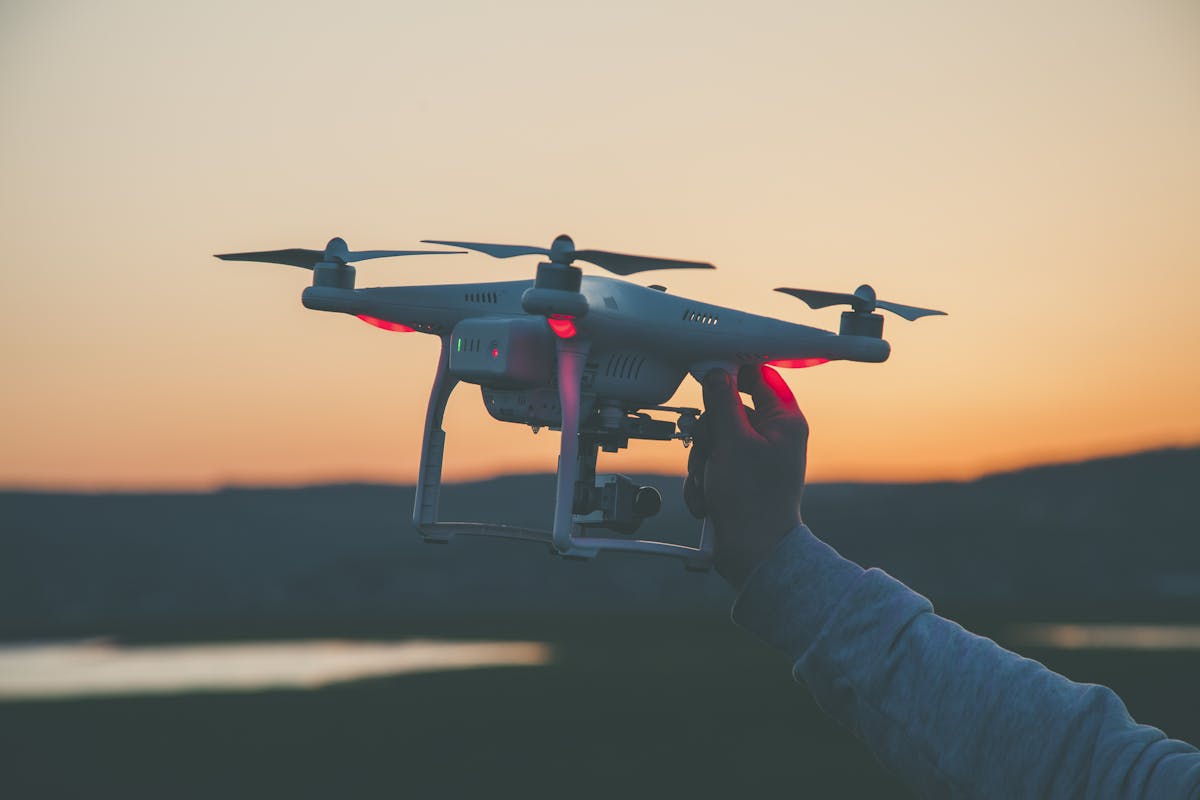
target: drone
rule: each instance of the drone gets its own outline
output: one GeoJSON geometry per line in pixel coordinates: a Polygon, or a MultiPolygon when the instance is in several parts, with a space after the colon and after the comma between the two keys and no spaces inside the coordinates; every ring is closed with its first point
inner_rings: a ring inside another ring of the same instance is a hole
{"type": "Polygon", "coordinates": [[[602,475],[595,472],[599,451],[617,453],[633,440],[690,442],[701,410],[666,405],[688,374],[698,380],[715,368],[735,373],[745,364],[804,369],[836,360],[879,363],[890,357],[890,345],[883,337],[883,309],[910,321],[944,312],[880,300],[871,286],[863,284],[852,293],[776,288],[815,309],[845,305],[838,333],[676,296],[661,285],[643,286],[620,278],[647,271],[675,269],[715,269],[711,263],[658,258],[576,247],[568,235],[560,235],[547,247],[423,239],[455,250],[351,250],[342,238],[332,238],[323,250],[297,249],[218,254],[217,259],[283,264],[313,270],[312,285],[303,290],[302,304],[309,309],[348,314],[384,330],[426,333],[438,337],[442,346],[426,413],[413,515],[414,525],[427,542],[444,543],[456,535],[501,537],[542,543],[563,558],[587,560],[606,550],[679,558],[689,570],[707,571],[713,562],[714,539],[708,519],[702,522],[696,546],[634,537],[644,521],[661,510],[661,494],[622,475],[602,475]],[[551,530],[485,523],[443,521],[438,516],[446,435],[443,425],[446,403],[460,382],[479,385],[486,410],[495,420],[561,432],[554,513],[551,530]],[[461,254],[473,250],[499,259],[542,255],[533,279],[481,283],[355,288],[355,263],[379,258],[461,254]],[[577,262],[591,264],[617,276],[585,275],[577,262]]]}

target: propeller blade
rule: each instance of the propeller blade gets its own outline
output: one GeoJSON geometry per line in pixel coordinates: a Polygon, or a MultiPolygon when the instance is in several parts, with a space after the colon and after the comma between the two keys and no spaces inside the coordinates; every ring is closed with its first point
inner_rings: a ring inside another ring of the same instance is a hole
{"type": "Polygon", "coordinates": [[[943,311],[916,307],[885,301],[876,301],[876,307],[888,310],[909,321],[914,321],[924,316],[937,315],[948,315],[943,311]]]}
{"type": "Polygon", "coordinates": [[[284,264],[313,270],[317,264],[327,262],[344,264],[371,259],[400,256],[436,254],[461,254],[465,251],[393,250],[349,251],[345,247],[345,243],[339,239],[334,239],[324,251],[298,248],[240,253],[216,254],[218,259],[234,261],[248,261],[284,264]],[[341,246],[334,246],[337,241],[341,246]]]}
{"type": "Polygon", "coordinates": [[[284,264],[313,270],[314,265],[323,260],[323,251],[293,248],[280,250],[238,253],[214,254],[218,259],[230,261],[248,261],[284,264]]]}
{"type": "Polygon", "coordinates": [[[573,254],[576,259],[586,261],[616,274],[624,276],[646,271],[668,269],[716,269],[712,263],[658,258],[625,254],[599,250],[578,250],[573,254]]]}
{"type": "Polygon", "coordinates": [[[355,262],[379,258],[402,256],[436,254],[465,254],[465,251],[448,251],[414,250],[397,251],[387,250],[375,250],[371,251],[352,251],[343,259],[347,262],[355,262]]]}
{"type": "Polygon", "coordinates": [[[812,309],[819,309],[835,305],[854,305],[861,302],[860,298],[853,294],[791,288],[785,287],[777,287],[775,291],[793,296],[803,301],[812,309]]]}
{"type": "Polygon", "coordinates": [[[905,305],[876,299],[874,291],[869,285],[863,285],[853,294],[779,287],[774,290],[799,298],[814,309],[818,309],[836,305],[849,305],[860,313],[869,313],[877,308],[888,310],[909,321],[932,315],[946,315],[946,312],[905,305]]]}
{"type": "Polygon", "coordinates": [[[569,264],[575,260],[585,261],[619,275],[629,275],[643,271],[665,269],[715,269],[711,263],[647,257],[599,250],[575,250],[571,238],[564,235],[557,238],[550,249],[540,247],[442,240],[422,240],[426,243],[459,247],[484,253],[499,258],[507,258],[524,255],[537,255],[550,256],[556,263],[569,264]]]}
{"type": "Polygon", "coordinates": [[[519,245],[511,245],[439,240],[421,240],[425,243],[459,247],[484,253],[499,258],[507,258],[524,255],[550,255],[550,250],[545,248],[519,245]]]}

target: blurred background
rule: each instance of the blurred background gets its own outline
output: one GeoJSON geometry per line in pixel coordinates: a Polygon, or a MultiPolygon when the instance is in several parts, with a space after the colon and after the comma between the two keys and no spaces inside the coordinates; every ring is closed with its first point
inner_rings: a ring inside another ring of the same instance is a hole
{"type": "MultiPolygon", "coordinates": [[[[1200,10],[1191,0],[976,4],[929,0],[900,3],[279,3],[9,2],[0,5],[0,240],[13,277],[0,299],[5,385],[0,402],[0,782],[22,796],[348,794],[722,794],[743,790],[904,796],[848,733],[824,718],[778,658],[727,622],[731,593],[716,576],[687,575],[676,565],[616,556],[574,565],[522,544],[464,541],[427,548],[409,523],[424,404],[438,349],[432,336],[386,332],[299,306],[307,274],[273,265],[217,262],[211,253],[321,245],[336,234],[357,248],[412,248],[424,237],[541,244],[566,231],[582,246],[715,262],[715,273],[634,276],[687,296],[835,330],[838,317],[769,291],[779,284],[844,291],[868,281],[886,298],[948,310],[949,317],[887,324],[894,355],[885,365],[837,364],[785,373],[813,427],[805,520],[849,558],[893,572],[965,624],[1078,679],[1113,685],[1138,719],[1200,742],[1200,699],[1187,679],[1200,668],[1200,527],[1190,496],[1200,478],[1200,319],[1191,310],[1200,285],[1200,10]]],[[[556,438],[490,420],[473,390],[457,392],[448,412],[447,510],[461,518],[547,524],[556,438]]],[[[362,264],[359,286],[526,278],[534,264],[475,256],[362,264]]],[[[668,499],[654,532],[683,541],[696,529],[677,499],[686,454],[676,445],[638,443],[601,467],[642,474],[668,499]]],[[[689,382],[673,402],[697,406],[700,393],[689,382]]]]}

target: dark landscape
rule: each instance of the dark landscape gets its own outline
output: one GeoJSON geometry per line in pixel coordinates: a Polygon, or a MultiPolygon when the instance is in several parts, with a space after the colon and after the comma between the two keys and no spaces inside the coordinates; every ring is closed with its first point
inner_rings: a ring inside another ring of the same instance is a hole
{"type": "MultiPolygon", "coordinates": [[[[103,637],[125,644],[326,638],[391,641],[417,637],[547,641],[556,654],[549,666],[417,674],[353,681],[319,689],[0,702],[0,747],[8,796],[438,796],[721,796],[738,795],[905,796],[847,732],[825,718],[788,674],[788,664],[728,621],[732,593],[717,576],[686,573],[677,563],[610,554],[590,563],[560,562],[536,545],[468,539],[426,546],[411,527],[411,487],[347,485],[289,489],[235,489],[195,494],[118,494],[0,493],[0,638],[8,642],[103,637]]],[[[1180,738],[1200,742],[1200,649],[1057,649],[1018,642],[1014,625],[1036,622],[1200,623],[1200,518],[1192,497],[1200,483],[1200,449],[1191,448],[1031,469],[966,483],[813,485],[805,492],[804,518],[817,533],[859,564],[882,567],[931,598],[940,611],[1081,681],[1107,683],[1123,696],[1135,717],[1180,738]]],[[[449,516],[543,526],[550,515],[552,477],[524,476],[447,487],[442,505],[449,516]]],[[[685,541],[697,528],[678,500],[679,477],[643,476],[664,491],[665,508],[643,531],[685,541]]]]}

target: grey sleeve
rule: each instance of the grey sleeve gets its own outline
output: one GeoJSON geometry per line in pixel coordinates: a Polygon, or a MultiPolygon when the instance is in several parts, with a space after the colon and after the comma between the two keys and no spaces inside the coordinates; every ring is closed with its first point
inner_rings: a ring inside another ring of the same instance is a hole
{"type": "Polygon", "coordinates": [[[1200,751],[1151,727],[1136,724],[1114,692],[1103,686],[1073,683],[1033,660],[1025,659],[934,614],[930,602],[877,568],[866,570],[840,556],[802,525],[788,535],[749,579],[734,607],[733,620],[791,658],[794,677],[808,687],[821,707],[860,737],[880,761],[923,797],[1200,798],[1200,751]]]}

